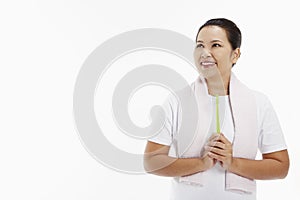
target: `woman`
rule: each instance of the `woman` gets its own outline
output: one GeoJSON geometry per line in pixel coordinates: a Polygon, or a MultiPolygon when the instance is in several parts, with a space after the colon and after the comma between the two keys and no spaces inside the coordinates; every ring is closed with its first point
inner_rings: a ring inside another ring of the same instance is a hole
{"type": "Polygon", "coordinates": [[[194,53],[195,63],[199,72],[199,77],[192,85],[199,107],[199,126],[194,140],[188,150],[180,154],[171,152],[180,142],[177,136],[180,119],[180,110],[174,97],[170,97],[164,107],[167,119],[159,134],[148,141],[145,151],[144,165],[147,172],[161,176],[174,177],[172,186],[171,199],[232,199],[256,199],[256,189],[255,180],[281,179],[286,177],[289,167],[289,158],[286,146],[279,122],[269,100],[262,94],[249,89],[236,79],[231,70],[240,56],[241,34],[240,30],[232,21],[222,18],[210,20],[200,27],[196,39],[196,47],[194,53]],[[255,160],[258,148],[262,155],[260,160],[255,160]],[[219,119],[215,109],[219,109],[222,122],[218,124],[219,119]],[[220,133],[215,132],[219,127],[220,133]]]}

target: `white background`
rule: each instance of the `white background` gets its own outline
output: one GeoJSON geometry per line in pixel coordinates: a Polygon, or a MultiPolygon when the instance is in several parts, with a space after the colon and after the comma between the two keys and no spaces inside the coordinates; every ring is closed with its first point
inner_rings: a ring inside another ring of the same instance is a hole
{"type": "MultiPolygon", "coordinates": [[[[250,87],[263,92],[270,98],[281,122],[289,149],[291,165],[288,177],[284,180],[266,181],[258,181],[258,199],[282,199],[288,197],[297,197],[300,183],[300,149],[298,145],[299,124],[300,98],[298,84],[300,35],[298,18],[300,18],[296,1],[199,1],[165,1],[159,0],[143,1],[139,0],[125,1],[68,0],[38,1],[12,1],[0,1],[0,135],[0,199],[11,200],[24,199],[33,200],[72,199],[76,200],[117,199],[168,199],[170,179],[151,175],[135,175],[123,174],[104,167],[91,156],[82,145],[73,121],[72,98],[75,81],[83,62],[96,47],[108,39],[123,32],[141,28],[160,28],[172,30],[194,39],[200,25],[210,18],[217,17],[226,17],[237,23],[243,34],[242,55],[234,70],[238,77],[250,87]]],[[[154,58],[156,63],[165,61],[178,70],[190,81],[196,76],[190,68],[177,58],[155,52],[143,53],[131,55],[112,66],[115,71],[122,71],[121,67],[129,69],[133,60],[137,60],[134,66],[152,63],[154,58]]],[[[132,119],[141,119],[141,123],[147,124],[147,109],[140,112],[141,108],[148,107],[142,103],[151,96],[159,103],[164,92],[158,88],[155,94],[148,94],[153,91],[148,88],[137,93],[129,109],[132,119]]],[[[137,142],[120,133],[113,135],[117,130],[112,119],[107,119],[106,136],[119,148],[130,151],[143,151],[144,141],[137,142]]],[[[95,107],[99,122],[105,116],[112,117],[108,110],[101,110],[102,103],[96,103],[95,107]]],[[[108,78],[101,88],[108,94],[114,89],[108,78]]],[[[107,77],[117,80],[112,73],[107,77]]],[[[99,102],[103,99],[96,94],[96,98],[99,102]]]]}

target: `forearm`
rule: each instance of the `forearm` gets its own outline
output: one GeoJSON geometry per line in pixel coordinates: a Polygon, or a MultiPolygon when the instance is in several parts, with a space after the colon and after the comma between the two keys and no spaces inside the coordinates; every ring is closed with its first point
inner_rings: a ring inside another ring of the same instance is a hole
{"type": "Polygon", "coordinates": [[[207,167],[203,159],[199,158],[174,158],[167,155],[154,155],[156,156],[152,156],[145,159],[144,165],[147,172],[150,173],[162,176],[174,177],[190,175],[198,172],[206,170],[207,167]]]}
{"type": "Polygon", "coordinates": [[[263,160],[253,160],[241,158],[232,157],[232,145],[223,134],[213,136],[205,148],[210,151],[208,153],[209,157],[219,161],[224,169],[244,177],[252,179],[264,180],[271,179],[278,179],[286,177],[289,167],[289,160],[288,151],[286,150],[277,151],[269,153],[262,154],[263,160]]]}
{"type": "Polygon", "coordinates": [[[227,170],[231,172],[247,178],[261,180],[274,179],[278,179],[283,178],[287,175],[288,169],[288,164],[285,163],[274,159],[252,160],[240,158],[233,158],[232,166],[227,170]]]}

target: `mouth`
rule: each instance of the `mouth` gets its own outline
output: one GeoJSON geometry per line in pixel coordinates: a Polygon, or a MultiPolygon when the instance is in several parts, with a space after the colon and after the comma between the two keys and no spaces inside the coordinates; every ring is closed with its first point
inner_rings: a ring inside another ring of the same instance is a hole
{"type": "Polygon", "coordinates": [[[208,61],[202,61],[201,63],[200,61],[200,66],[203,66],[201,67],[205,69],[213,67],[216,65],[216,62],[208,61]]]}

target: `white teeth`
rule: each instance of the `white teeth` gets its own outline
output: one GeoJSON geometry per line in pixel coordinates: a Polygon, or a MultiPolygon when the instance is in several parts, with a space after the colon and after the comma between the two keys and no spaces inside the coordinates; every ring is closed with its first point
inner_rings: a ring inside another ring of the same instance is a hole
{"type": "Polygon", "coordinates": [[[206,66],[210,65],[214,65],[216,63],[212,62],[203,62],[200,64],[206,66]]]}

